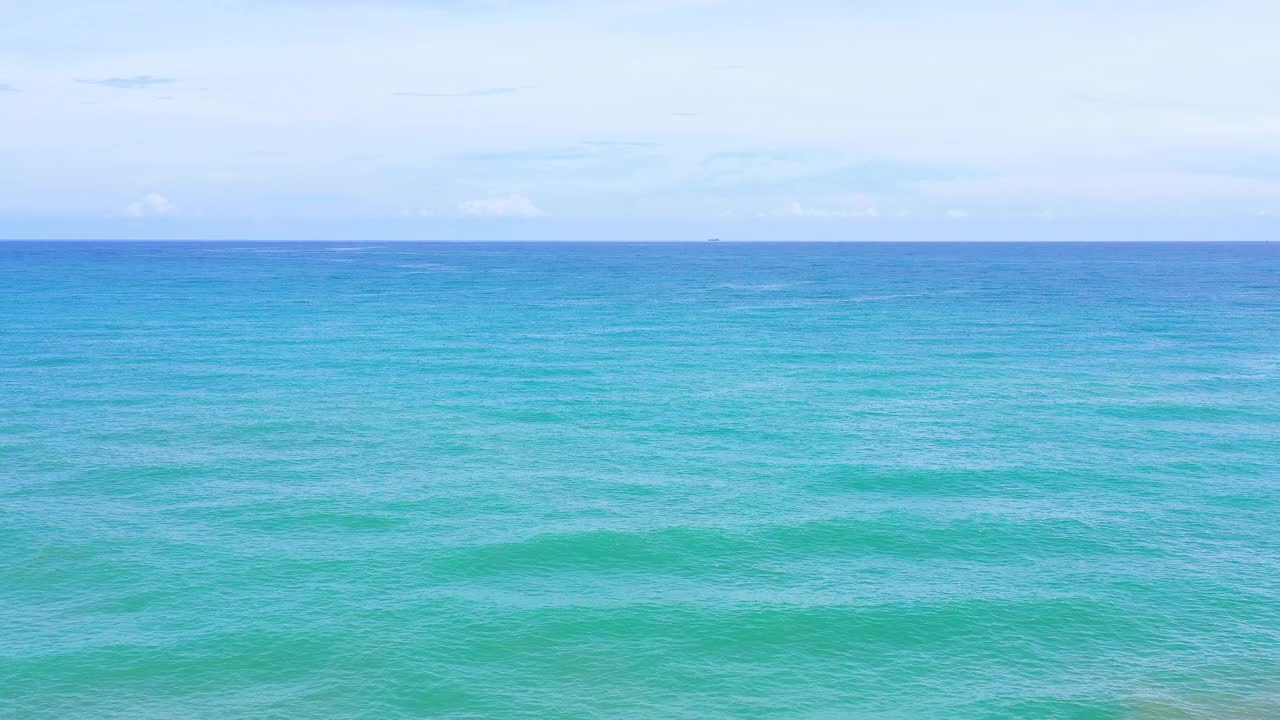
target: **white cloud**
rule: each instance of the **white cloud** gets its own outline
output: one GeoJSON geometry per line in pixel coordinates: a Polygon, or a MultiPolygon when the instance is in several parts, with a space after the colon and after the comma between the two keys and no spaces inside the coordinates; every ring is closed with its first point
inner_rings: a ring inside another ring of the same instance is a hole
{"type": "Polygon", "coordinates": [[[406,218],[431,218],[435,217],[437,213],[428,208],[405,208],[400,211],[400,216],[406,218]]]}
{"type": "Polygon", "coordinates": [[[1175,216],[1191,213],[1214,213],[1246,216],[1259,206],[1265,207],[1280,200],[1280,179],[1201,174],[1175,171],[1115,171],[1108,172],[1083,172],[1067,171],[1001,175],[940,181],[923,181],[912,185],[921,201],[944,207],[946,217],[958,220],[958,213],[987,216],[1014,213],[1093,215],[1135,213],[1175,216]]]}
{"type": "Polygon", "coordinates": [[[847,198],[839,199],[822,206],[807,205],[793,200],[781,209],[762,213],[762,217],[782,219],[874,219],[881,216],[881,211],[874,199],[866,196],[857,195],[847,198]]]}
{"type": "Polygon", "coordinates": [[[130,204],[126,209],[128,216],[135,217],[173,215],[177,213],[177,207],[168,199],[162,195],[153,192],[130,204]]]}
{"type": "Polygon", "coordinates": [[[82,84],[95,85],[119,89],[135,89],[146,88],[173,83],[174,79],[145,75],[129,77],[114,77],[98,79],[78,79],[75,81],[82,84]]]}
{"type": "Polygon", "coordinates": [[[472,200],[460,203],[458,207],[459,214],[470,217],[538,217],[546,214],[528,198],[519,194],[511,194],[506,196],[472,200]]]}

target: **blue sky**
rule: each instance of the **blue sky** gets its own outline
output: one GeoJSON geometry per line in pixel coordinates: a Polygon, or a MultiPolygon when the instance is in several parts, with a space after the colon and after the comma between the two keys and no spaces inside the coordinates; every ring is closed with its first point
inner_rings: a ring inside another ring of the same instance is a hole
{"type": "Polygon", "coordinates": [[[1122,239],[1134,233],[1268,236],[1280,215],[1280,54],[1280,3],[1253,1],[969,1],[547,0],[225,0],[214,2],[0,0],[0,237],[555,238],[945,239],[949,237],[1122,239]]]}

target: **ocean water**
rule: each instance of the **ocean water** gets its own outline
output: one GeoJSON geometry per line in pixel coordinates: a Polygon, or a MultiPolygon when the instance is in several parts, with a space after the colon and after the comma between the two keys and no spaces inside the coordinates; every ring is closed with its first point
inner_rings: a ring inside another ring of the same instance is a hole
{"type": "Polygon", "coordinates": [[[1280,244],[319,244],[0,243],[0,718],[25,719],[259,719],[1132,718],[1280,718],[1280,244]]]}

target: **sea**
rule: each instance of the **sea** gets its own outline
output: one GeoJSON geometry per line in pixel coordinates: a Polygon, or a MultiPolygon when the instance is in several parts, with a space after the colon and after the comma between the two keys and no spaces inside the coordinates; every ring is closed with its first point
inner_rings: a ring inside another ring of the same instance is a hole
{"type": "Polygon", "coordinates": [[[0,242],[0,716],[8,720],[386,720],[1005,719],[1260,720],[1280,717],[1280,243],[464,243],[0,242]]]}

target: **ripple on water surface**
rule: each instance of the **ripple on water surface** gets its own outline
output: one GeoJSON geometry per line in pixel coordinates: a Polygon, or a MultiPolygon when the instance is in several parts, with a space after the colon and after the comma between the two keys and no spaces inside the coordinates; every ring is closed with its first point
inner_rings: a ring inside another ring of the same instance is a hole
{"type": "Polygon", "coordinates": [[[1280,478],[1280,253],[1272,245],[625,245],[2,243],[0,250],[0,617],[0,716],[19,718],[1129,718],[1133,720],[1280,717],[1280,553],[1275,482],[1280,478]]]}

